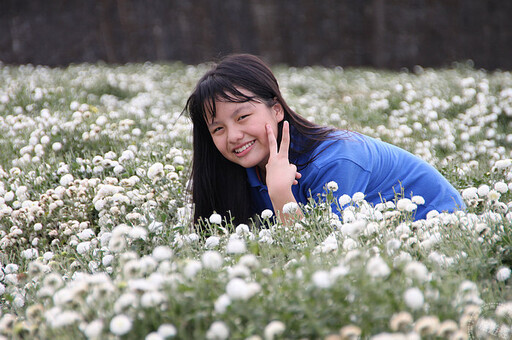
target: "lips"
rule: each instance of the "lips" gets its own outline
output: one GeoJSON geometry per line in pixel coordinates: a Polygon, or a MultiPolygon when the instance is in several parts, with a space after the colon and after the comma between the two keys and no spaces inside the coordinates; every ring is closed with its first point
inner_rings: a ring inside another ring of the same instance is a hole
{"type": "Polygon", "coordinates": [[[251,141],[238,148],[234,149],[234,151],[236,154],[240,154],[247,149],[253,145],[254,145],[255,141],[254,139],[253,141],[251,141]]]}

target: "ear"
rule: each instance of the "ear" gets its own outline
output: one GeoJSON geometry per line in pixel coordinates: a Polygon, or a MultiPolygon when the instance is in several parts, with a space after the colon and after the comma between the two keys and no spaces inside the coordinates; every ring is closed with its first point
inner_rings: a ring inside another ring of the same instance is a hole
{"type": "Polygon", "coordinates": [[[273,105],[272,109],[276,116],[277,121],[278,123],[282,121],[284,118],[284,110],[282,106],[278,101],[277,103],[273,105]]]}

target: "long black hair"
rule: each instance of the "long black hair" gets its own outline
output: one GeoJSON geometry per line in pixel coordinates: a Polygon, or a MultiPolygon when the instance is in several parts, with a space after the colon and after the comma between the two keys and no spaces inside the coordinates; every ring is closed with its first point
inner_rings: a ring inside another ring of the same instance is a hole
{"type": "MultiPolygon", "coordinates": [[[[287,120],[294,135],[301,137],[293,140],[293,145],[289,151],[290,162],[294,163],[300,154],[310,152],[317,147],[320,141],[332,139],[329,135],[337,129],[317,125],[296,114],[286,103],[281,94],[277,80],[268,66],[256,56],[247,54],[229,55],[211,68],[198,82],[193,92],[188,99],[185,108],[193,122],[193,157],[191,177],[192,195],[194,206],[194,220],[209,217],[214,211],[228,218],[234,218],[234,223],[247,223],[253,213],[246,171],[243,167],[224,158],[215,146],[207,126],[208,117],[215,117],[216,113],[215,100],[241,103],[256,100],[270,107],[278,102],[283,107],[284,118],[278,125],[277,141],[280,146],[283,121],[287,120]],[[237,89],[244,89],[250,92],[252,96],[243,93],[237,89]]],[[[310,161],[303,164],[295,164],[300,168],[308,165],[310,161]]]]}

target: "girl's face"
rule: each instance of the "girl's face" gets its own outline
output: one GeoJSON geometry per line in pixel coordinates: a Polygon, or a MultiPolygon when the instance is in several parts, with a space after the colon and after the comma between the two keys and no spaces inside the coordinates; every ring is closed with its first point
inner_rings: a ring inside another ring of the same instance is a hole
{"type": "MultiPolygon", "coordinates": [[[[251,101],[242,103],[238,103],[222,101],[216,101],[216,115],[213,120],[209,117],[207,125],[215,145],[222,155],[227,159],[246,168],[257,166],[264,170],[270,155],[268,139],[265,126],[269,123],[276,137],[278,133],[278,123],[283,120],[284,114],[282,106],[278,103],[270,107],[261,102],[251,101]]],[[[251,92],[242,90],[243,93],[252,96],[251,92]]]]}

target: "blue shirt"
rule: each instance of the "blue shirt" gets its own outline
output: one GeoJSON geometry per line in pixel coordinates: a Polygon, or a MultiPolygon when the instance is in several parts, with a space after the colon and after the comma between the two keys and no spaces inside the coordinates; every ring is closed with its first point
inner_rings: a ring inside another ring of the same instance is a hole
{"type": "MultiPolygon", "coordinates": [[[[348,132],[341,135],[340,131],[340,139],[322,141],[312,153],[298,156],[297,164],[302,164],[313,158],[315,159],[304,168],[299,170],[302,176],[298,181],[298,185],[291,186],[296,202],[306,204],[311,196],[316,198],[318,194],[324,194],[326,184],[331,181],[335,181],[338,185],[338,190],[333,194],[338,198],[344,194],[352,195],[357,192],[364,192],[366,201],[375,205],[382,202],[395,201],[395,193],[404,193],[403,197],[408,198],[417,195],[424,197],[425,204],[418,205],[414,219],[424,219],[427,213],[432,210],[453,212],[458,209],[464,209],[465,205],[458,191],[431,165],[410,153],[398,147],[361,134],[348,132]]],[[[265,209],[273,209],[266,186],[260,181],[256,168],[247,168],[247,172],[255,213],[260,213],[265,209]]],[[[332,211],[340,215],[335,203],[332,204],[332,211]]]]}

